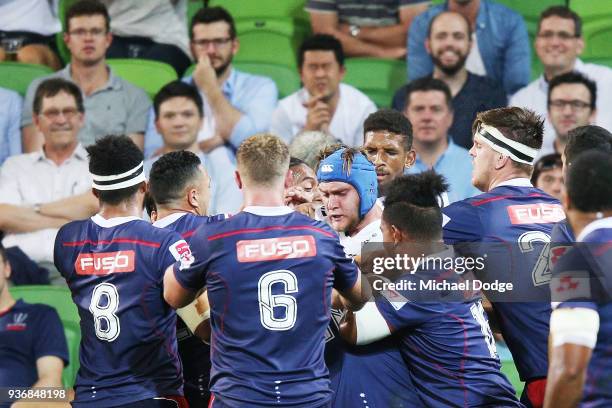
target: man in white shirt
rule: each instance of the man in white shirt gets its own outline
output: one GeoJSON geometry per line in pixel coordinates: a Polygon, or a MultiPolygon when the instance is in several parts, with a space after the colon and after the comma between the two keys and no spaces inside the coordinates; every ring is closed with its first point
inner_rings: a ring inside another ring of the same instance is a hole
{"type": "Polygon", "coordinates": [[[352,86],[340,83],[345,74],[344,57],[341,43],[334,37],[322,34],[317,34],[305,40],[299,49],[298,62],[303,88],[281,100],[272,117],[271,132],[280,136],[289,144],[294,136],[303,131],[322,131],[330,134],[349,146],[360,146],[363,142],[363,123],[367,116],[377,110],[375,104],[364,94],[352,86]]]}
{"type": "MultiPolygon", "coordinates": [[[[535,45],[535,50],[544,68],[544,74],[524,88],[518,91],[510,100],[509,105],[529,108],[544,117],[547,111],[547,103],[548,83],[555,76],[573,71],[579,72],[596,82],[597,88],[601,90],[596,101],[598,112],[594,123],[608,129],[612,129],[612,93],[602,91],[612,89],[612,69],[600,65],[583,63],[578,57],[584,49],[584,42],[581,31],[581,18],[565,6],[553,6],[544,11],[540,17],[535,45]]],[[[554,152],[553,145],[555,137],[555,132],[548,117],[545,123],[545,134],[540,156],[554,152]]]]}
{"type": "Polygon", "coordinates": [[[44,135],[44,143],[43,148],[35,152],[13,156],[7,159],[0,169],[0,229],[7,233],[3,241],[4,247],[17,246],[33,260],[40,263],[53,263],[53,245],[58,228],[71,220],[85,218],[96,213],[97,206],[90,190],[91,182],[88,169],[88,156],[76,137],[84,122],[84,110],[83,99],[80,89],[72,82],[59,78],[52,78],[41,83],[35,94],[33,108],[33,119],[37,130],[44,135]]]}

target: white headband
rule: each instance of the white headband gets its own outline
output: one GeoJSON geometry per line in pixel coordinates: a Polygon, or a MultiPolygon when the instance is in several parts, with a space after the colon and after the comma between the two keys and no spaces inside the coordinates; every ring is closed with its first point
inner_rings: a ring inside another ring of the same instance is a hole
{"type": "Polygon", "coordinates": [[[533,165],[534,160],[538,153],[538,149],[535,149],[505,137],[497,128],[483,124],[481,124],[476,133],[481,136],[482,140],[490,146],[494,150],[509,157],[516,162],[533,165]]]}
{"type": "Polygon", "coordinates": [[[143,167],[144,163],[140,162],[137,166],[123,173],[115,175],[97,175],[90,173],[92,180],[92,187],[98,190],[104,190],[104,191],[121,189],[133,186],[142,182],[146,181],[143,167]]]}

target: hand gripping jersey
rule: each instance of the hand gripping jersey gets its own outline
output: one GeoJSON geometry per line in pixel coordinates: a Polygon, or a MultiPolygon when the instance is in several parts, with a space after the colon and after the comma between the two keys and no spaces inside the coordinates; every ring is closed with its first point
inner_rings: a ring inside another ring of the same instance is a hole
{"type": "MultiPolygon", "coordinates": [[[[500,185],[488,192],[453,204],[443,209],[444,219],[444,241],[449,244],[480,243],[486,248],[507,248],[506,262],[499,262],[489,269],[490,277],[513,282],[515,286],[514,293],[531,301],[527,302],[492,302],[498,318],[502,333],[514,358],[521,380],[525,381],[547,377],[547,346],[551,308],[550,304],[548,256],[544,243],[549,243],[553,225],[566,217],[558,201],[535,188],[525,179],[514,179],[500,185]]],[[[496,294],[485,293],[490,298],[496,294]]]]}
{"type": "MultiPolygon", "coordinates": [[[[210,397],[208,386],[210,378],[210,346],[192,334],[179,316],[177,320],[177,332],[178,348],[183,367],[184,385],[185,396],[189,403],[190,407],[206,406],[210,397]]],[[[153,223],[154,227],[163,228],[175,231],[189,243],[197,228],[215,221],[223,220],[227,218],[224,214],[213,216],[199,216],[191,213],[181,212],[172,214],[153,223]]]]}
{"type": "Polygon", "coordinates": [[[206,286],[211,309],[212,336],[211,341],[211,391],[217,400],[230,407],[285,407],[319,407],[329,402],[332,396],[329,386],[328,372],[323,359],[325,335],[329,322],[332,287],[343,290],[353,287],[360,274],[356,265],[344,255],[336,234],[326,224],[315,221],[286,207],[247,207],[240,213],[223,222],[212,223],[198,230],[191,239],[194,261],[191,265],[176,263],[173,269],[177,280],[185,288],[195,291],[206,286]]]}
{"type": "Polygon", "coordinates": [[[163,277],[165,269],[183,256],[190,256],[189,247],[176,232],[160,229],[136,217],[125,217],[109,219],[97,215],[87,220],[71,222],[60,229],[56,238],[54,253],[55,265],[67,282],[81,319],[80,367],[75,384],[76,397],[73,406],[110,407],[166,395],[182,395],[182,370],[177,350],[176,335],[176,314],[163,298],[163,277]]]}
{"type": "Polygon", "coordinates": [[[586,308],[594,310],[599,314],[600,324],[595,347],[587,369],[587,374],[583,392],[583,398],[580,406],[592,408],[602,408],[612,406],[612,251],[612,217],[591,222],[581,233],[577,239],[577,243],[568,250],[564,256],[559,259],[553,270],[553,277],[550,287],[552,293],[553,307],[558,308],[586,308]]]}

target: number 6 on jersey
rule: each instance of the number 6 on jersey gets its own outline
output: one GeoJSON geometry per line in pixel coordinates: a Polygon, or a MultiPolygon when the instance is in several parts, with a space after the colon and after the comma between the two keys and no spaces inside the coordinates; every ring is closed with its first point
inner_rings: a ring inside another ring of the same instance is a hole
{"type": "Polygon", "coordinates": [[[295,274],[288,270],[278,270],[265,273],[259,280],[258,285],[258,297],[261,323],[267,330],[282,331],[292,329],[296,321],[297,311],[297,303],[296,298],[287,294],[298,292],[298,283],[295,274]],[[283,294],[272,294],[272,288],[274,284],[283,284],[285,289],[283,294]],[[284,317],[280,318],[275,317],[274,309],[280,307],[285,309],[284,317]]]}

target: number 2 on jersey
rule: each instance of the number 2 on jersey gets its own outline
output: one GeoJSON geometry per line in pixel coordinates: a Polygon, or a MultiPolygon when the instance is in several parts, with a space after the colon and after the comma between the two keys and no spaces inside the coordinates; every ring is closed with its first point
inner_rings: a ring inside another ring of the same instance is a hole
{"type": "Polygon", "coordinates": [[[481,331],[484,336],[489,351],[492,358],[498,358],[494,337],[489,325],[488,321],[485,316],[484,308],[481,301],[477,302],[479,303],[474,303],[470,308],[471,314],[481,327],[481,331]]]}
{"type": "Polygon", "coordinates": [[[260,316],[261,323],[266,329],[276,331],[282,331],[291,329],[295,325],[297,314],[297,300],[288,294],[298,292],[298,284],[297,279],[294,273],[288,270],[278,270],[265,273],[259,280],[258,285],[258,296],[260,316]],[[280,294],[272,294],[272,287],[276,284],[284,285],[284,293],[280,294]],[[279,312],[278,308],[284,308],[284,314],[279,312]],[[277,312],[275,316],[275,308],[277,312]],[[280,315],[284,317],[276,317],[280,315]]]}
{"type": "Polygon", "coordinates": [[[93,316],[94,320],[95,333],[98,339],[109,342],[116,340],[120,333],[120,322],[118,317],[115,313],[117,312],[119,305],[119,295],[115,285],[108,283],[102,283],[95,286],[93,291],[89,309],[93,316]]]}

